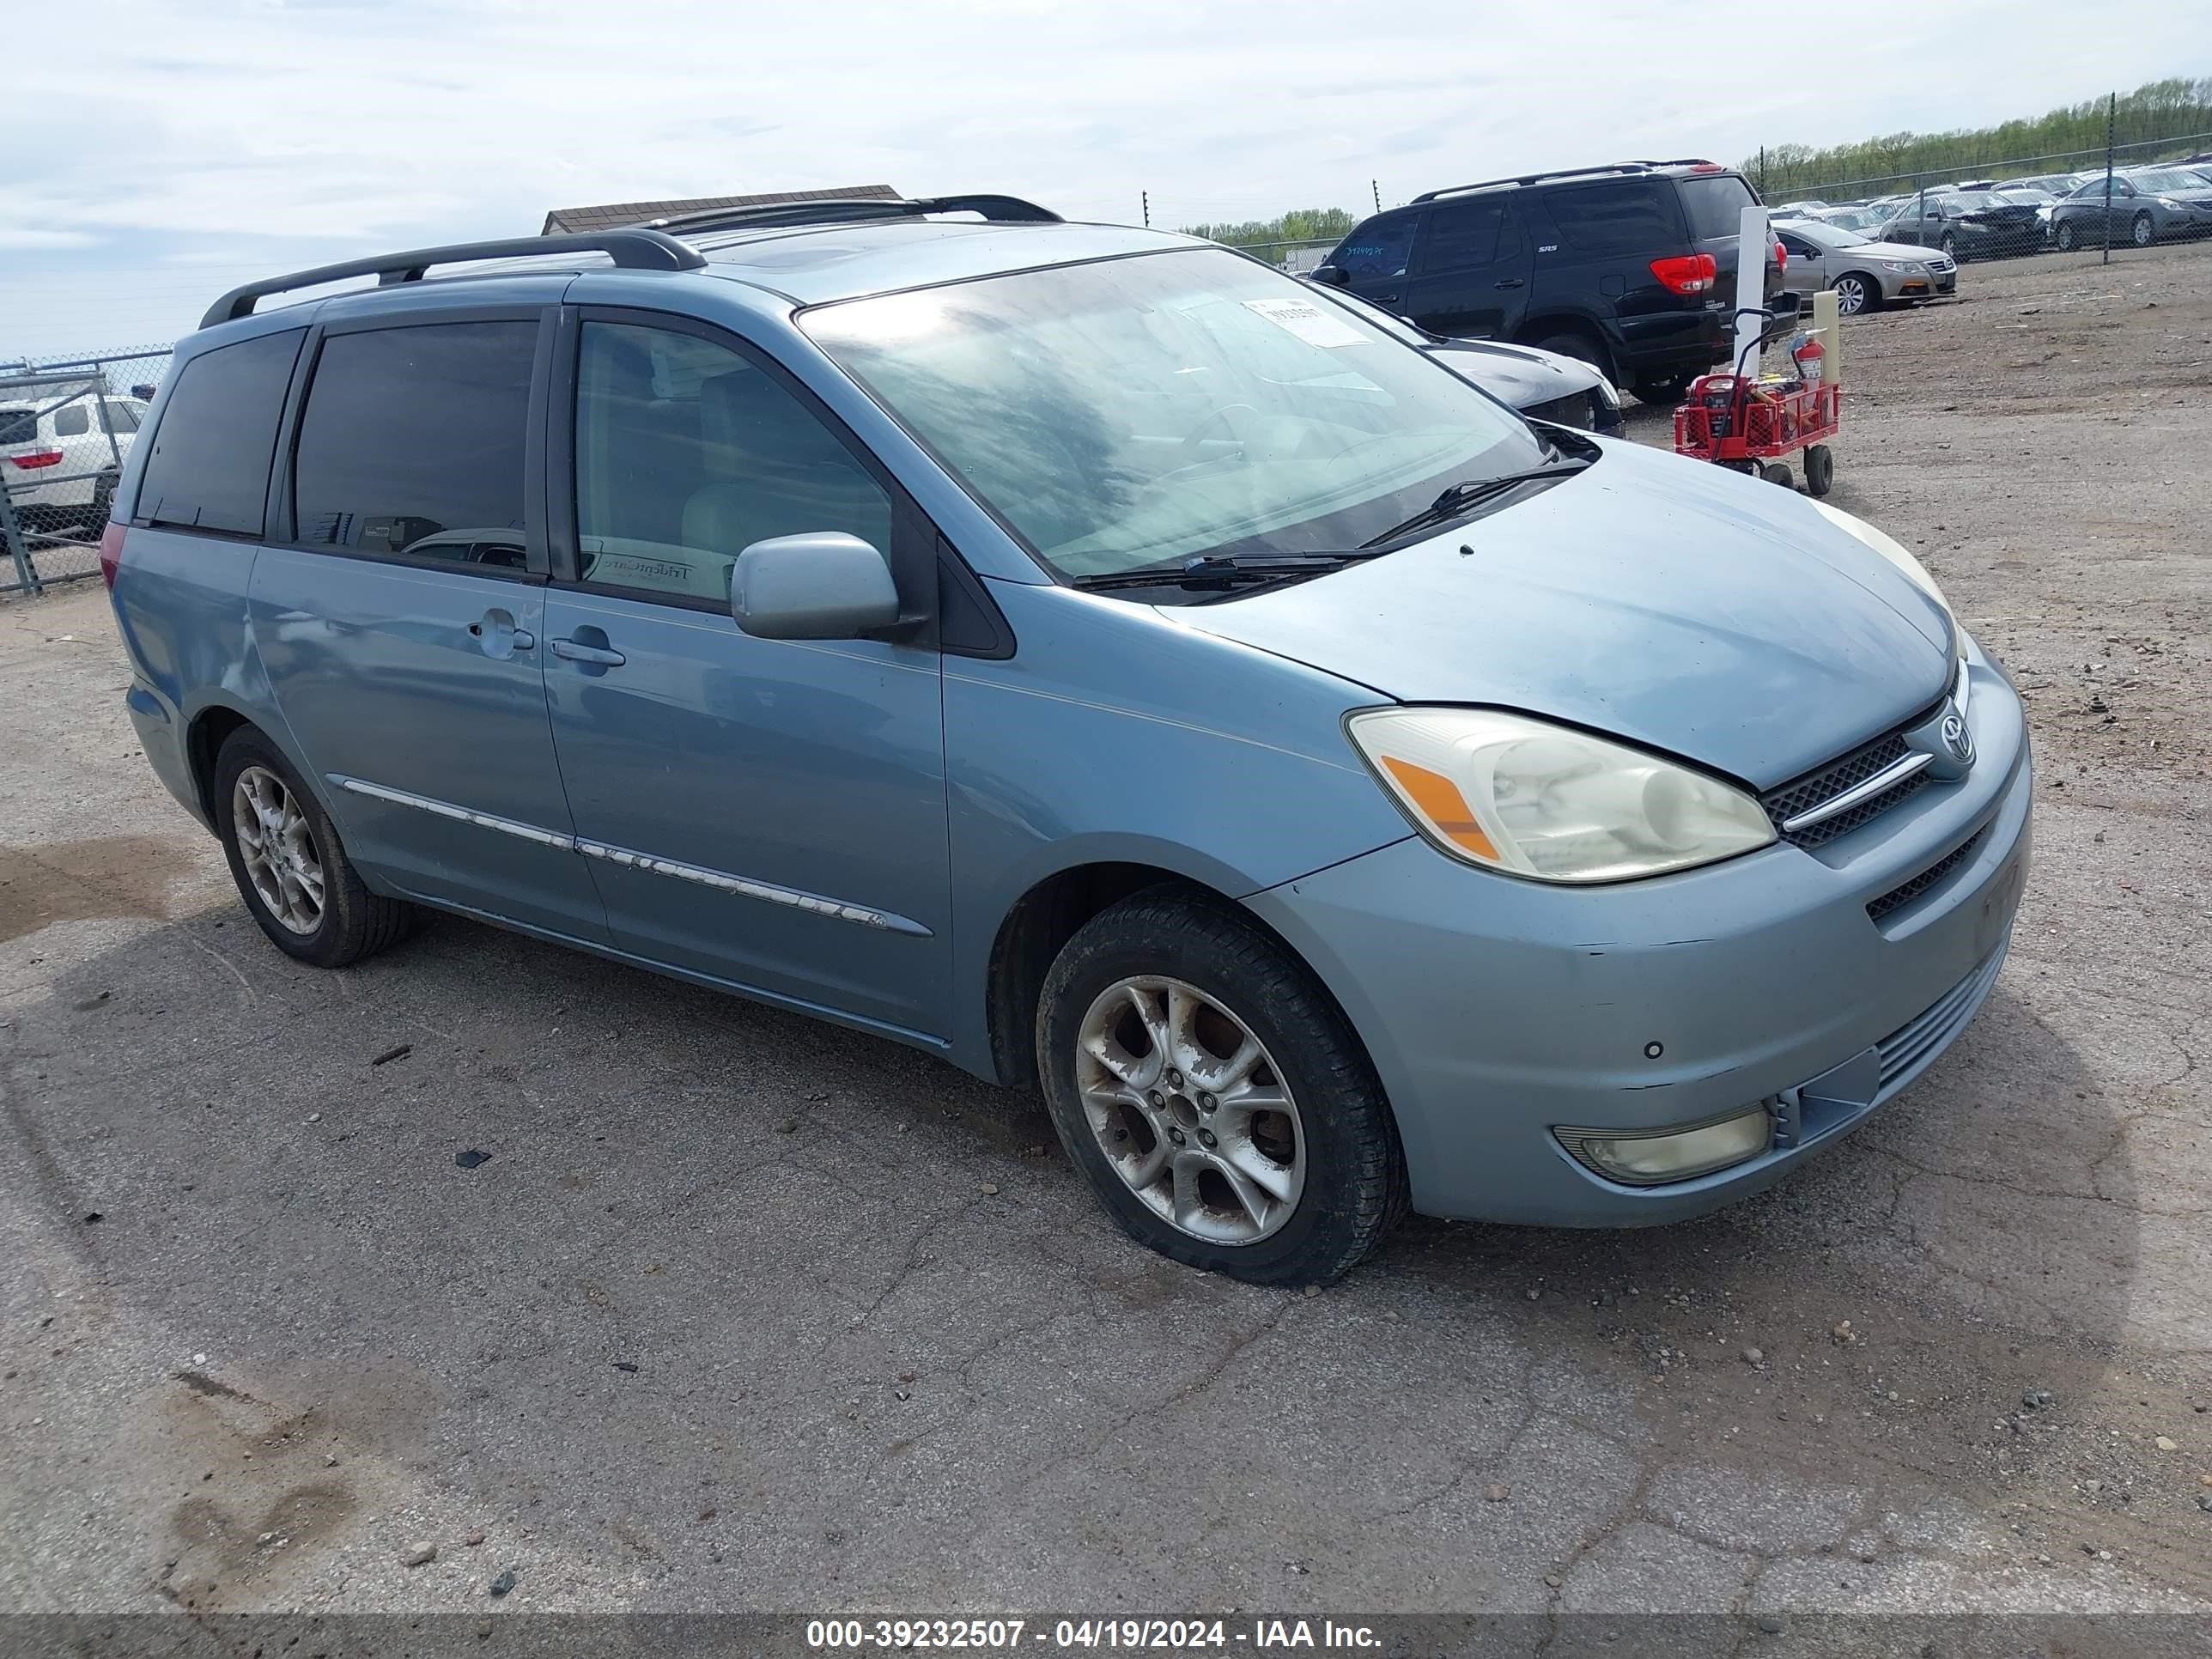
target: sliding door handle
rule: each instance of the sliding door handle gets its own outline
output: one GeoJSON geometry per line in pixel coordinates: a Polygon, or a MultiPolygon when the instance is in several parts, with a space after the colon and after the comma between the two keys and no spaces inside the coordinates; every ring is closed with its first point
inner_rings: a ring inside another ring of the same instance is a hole
{"type": "Polygon", "coordinates": [[[551,641],[551,650],[556,656],[576,662],[607,667],[623,665],[627,658],[618,651],[570,638],[557,638],[551,641]]]}

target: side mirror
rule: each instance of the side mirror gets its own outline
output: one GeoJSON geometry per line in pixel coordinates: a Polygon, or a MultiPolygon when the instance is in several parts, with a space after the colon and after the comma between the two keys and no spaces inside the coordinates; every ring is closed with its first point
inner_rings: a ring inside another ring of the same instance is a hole
{"type": "Polygon", "coordinates": [[[1310,273],[1310,280],[1318,283],[1341,288],[1348,287],[1348,275],[1342,268],[1331,264],[1323,264],[1310,273]]]}
{"type": "Polygon", "coordinates": [[[792,640],[851,639],[899,623],[899,595],[884,554],[866,542],[848,533],[825,532],[774,538],[753,543],[742,550],[733,568],[730,592],[732,616],[743,631],[756,637],[792,640]]]}

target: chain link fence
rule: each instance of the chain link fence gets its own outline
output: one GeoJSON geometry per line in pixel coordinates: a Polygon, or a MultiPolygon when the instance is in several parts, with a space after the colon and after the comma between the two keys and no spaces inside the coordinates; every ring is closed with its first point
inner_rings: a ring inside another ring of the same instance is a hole
{"type": "Polygon", "coordinates": [[[38,592],[48,585],[88,578],[99,571],[98,548],[120,472],[170,361],[172,349],[163,345],[80,357],[0,361],[0,592],[38,592]]]}

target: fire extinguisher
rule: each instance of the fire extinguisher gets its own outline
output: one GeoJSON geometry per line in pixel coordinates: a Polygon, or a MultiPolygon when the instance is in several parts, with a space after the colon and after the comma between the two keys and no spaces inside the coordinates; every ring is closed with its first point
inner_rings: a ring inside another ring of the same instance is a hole
{"type": "Polygon", "coordinates": [[[1826,349],[1817,337],[1802,334],[1791,348],[1790,355],[1800,379],[1808,388],[1816,391],[1822,386],[1825,372],[1826,349]]]}

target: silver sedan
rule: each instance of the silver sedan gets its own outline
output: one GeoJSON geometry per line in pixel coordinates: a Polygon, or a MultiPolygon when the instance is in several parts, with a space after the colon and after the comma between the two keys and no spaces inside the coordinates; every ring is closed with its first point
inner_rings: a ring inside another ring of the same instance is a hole
{"type": "Polygon", "coordinates": [[[1957,282],[1956,261],[1939,251],[1905,245],[1869,241],[1858,234],[1820,222],[1793,219],[1774,227],[1788,257],[1784,279],[1786,290],[1806,295],[1826,288],[1836,290],[1839,314],[1850,316],[1877,309],[1884,304],[1925,301],[1954,294],[1957,282]]]}

